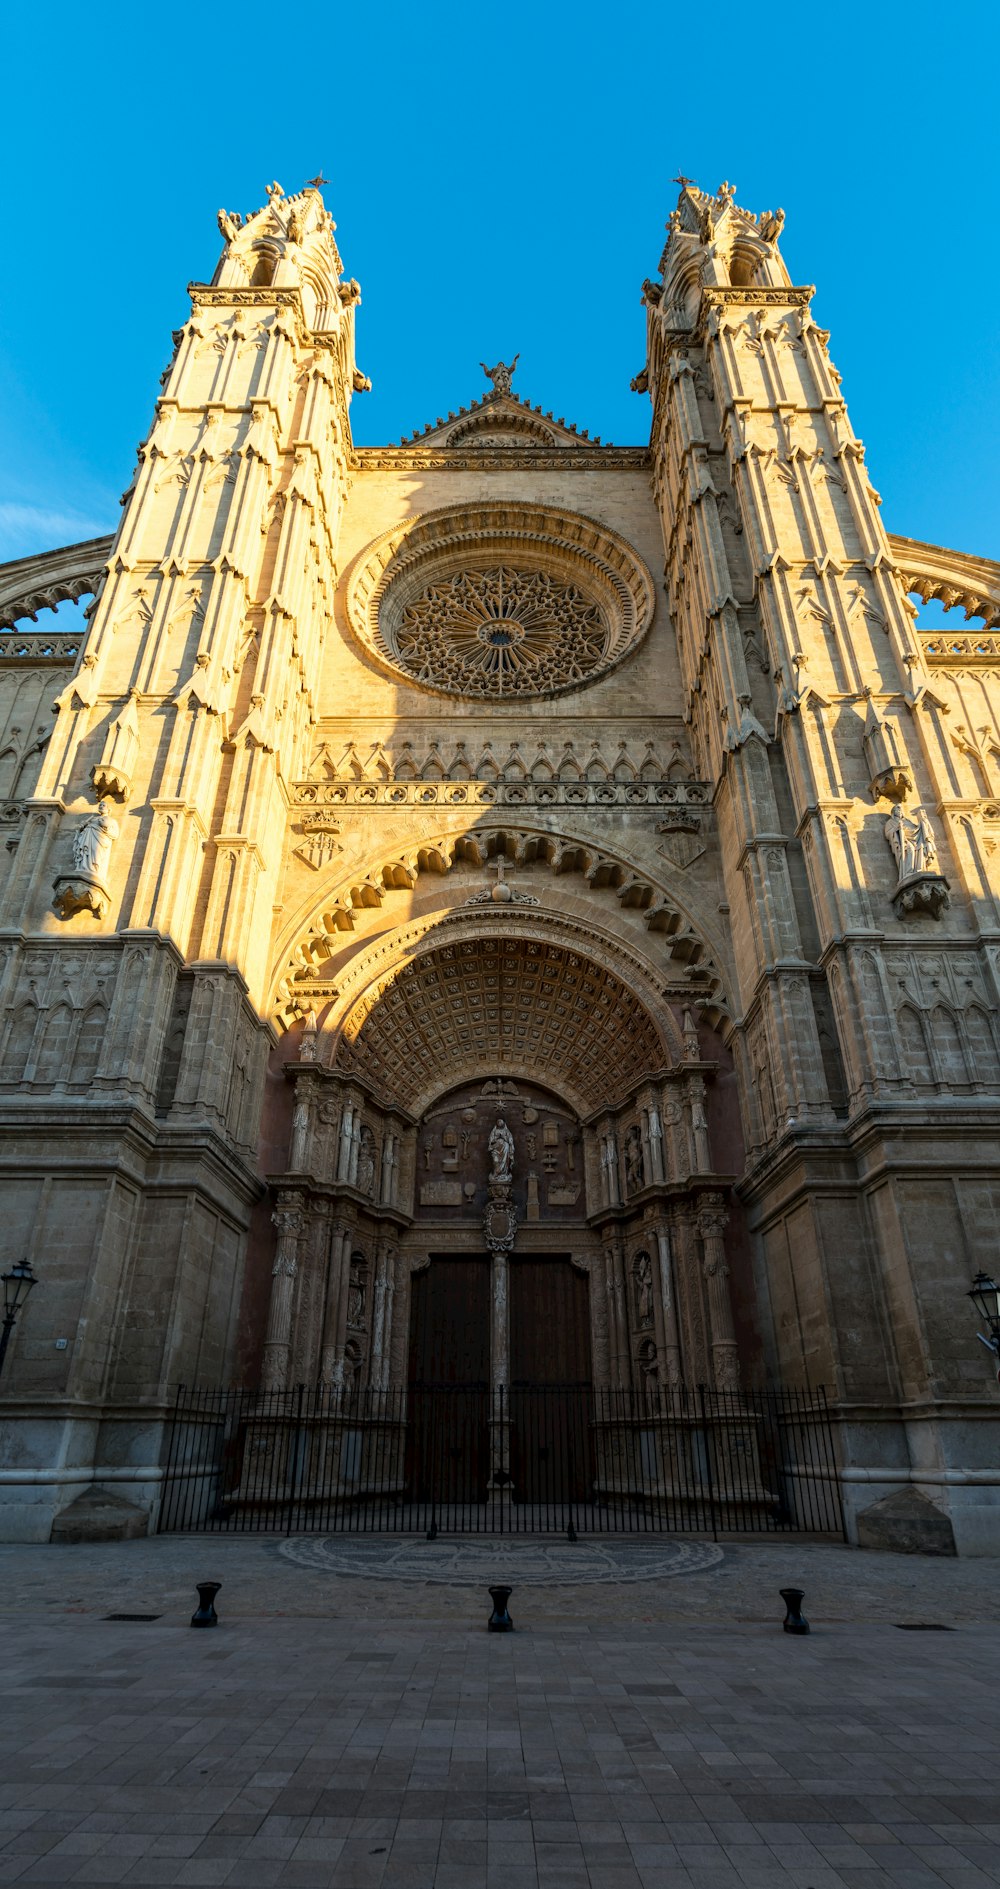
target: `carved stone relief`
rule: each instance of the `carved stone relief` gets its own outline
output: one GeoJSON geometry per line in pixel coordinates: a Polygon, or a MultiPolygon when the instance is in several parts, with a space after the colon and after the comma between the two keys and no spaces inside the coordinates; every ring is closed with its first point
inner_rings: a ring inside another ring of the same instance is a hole
{"type": "Polygon", "coordinates": [[[577,1119],[558,1098],[531,1082],[503,1078],[468,1083],[440,1100],[425,1115],[419,1131],[424,1160],[417,1185],[417,1215],[457,1223],[480,1219],[497,1189],[511,1205],[518,1222],[576,1221],[583,1217],[585,1203],[577,1169],[577,1119]]]}

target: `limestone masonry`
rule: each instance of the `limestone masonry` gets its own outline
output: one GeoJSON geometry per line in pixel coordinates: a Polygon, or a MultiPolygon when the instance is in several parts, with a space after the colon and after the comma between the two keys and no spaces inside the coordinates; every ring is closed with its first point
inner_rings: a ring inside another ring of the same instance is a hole
{"type": "Polygon", "coordinates": [[[176,1386],[325,1384],[343,1397],[458,1371],[478,1312],[461,1282],[490,1270],[480,1338],[491,1384],[583,1374],[597,1386],[825,1387],[834,1404],[851,1537],[905,1546],[916,1529],[966,1554],[1000,1551],[1000,1397],[965,1296],[976,1268],[995,1269],[1000,1198],[1000,564],[887,534],[809,288],[791,285],[778,245],[783,217],[683,186],[656,277],[643,285],[647,359],[632,386],[653,408],[648,447],[608,447],[516,392],[515,362],[486,367],[482,396],[397,446],[355,449],[348,410],[370,385],[355,361],[360,286],[346,276],[318,186],[286,198],[277,183],[247,219],[219,212],[224,249],[211,286],[195,285],[115,534],[0,568],[0,1247],[38,1272],[1,1379],[0,1534],[39,1541],[92,1484],[155,1523],[165,1422],[176,1386]],[[94,593],[79,634],[23,628],[43,606],[94,593]],[[912,594],[957,608],[954,633],[920,630],[912,594]]]}

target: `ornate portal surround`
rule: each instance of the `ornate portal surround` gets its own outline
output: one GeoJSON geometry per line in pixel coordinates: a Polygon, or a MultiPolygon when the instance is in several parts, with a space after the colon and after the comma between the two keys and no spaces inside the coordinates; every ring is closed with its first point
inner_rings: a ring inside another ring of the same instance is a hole
{"type": "Polygon", "coordinates": [[[419,517],[380,536],[357,561],[347,588],[349,626],[365,649],[396,676],[437,693],[492,700],[518,700],[564,693],[592,682],[623,660],[642,640],[652,619],[656,592],[646,566],[622,537],[587,517],[546,506],[511,503],[454,506],[419,517]]]}

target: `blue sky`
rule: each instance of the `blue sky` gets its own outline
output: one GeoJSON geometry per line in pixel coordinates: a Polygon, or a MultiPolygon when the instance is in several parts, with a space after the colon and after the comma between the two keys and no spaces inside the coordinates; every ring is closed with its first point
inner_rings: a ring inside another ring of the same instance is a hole
{"type": "Polygon", "coordinates": [[[5,283],[0,310],[0,559],[112,529],[192,279],[209,279],[220,249],[215,210],[256,208],[273,177],[291,192],[322,168],[347,273],[361,279],[358,360],[375,385],[351,410],[358,444],[392,440],[486,391],[479,363],[522,353],[516,390],[608,440],[631,443],[648,437],[649,403],[627,391],[644,355],[640,281],[654,272],[679,170],[709,189],[730,178],[745,208],[785,207],[784,253],[795,282],[817,284],[816,316],[825,326],[890,531],[999,555],[1000,323],[995,234],[997,14],[995,5],[789,7],[515,4],[491,11],[452,5],[180,10],[162,5],[71,7],[58,0],[46,9],[24,7],[7,27],[5,283]]]}

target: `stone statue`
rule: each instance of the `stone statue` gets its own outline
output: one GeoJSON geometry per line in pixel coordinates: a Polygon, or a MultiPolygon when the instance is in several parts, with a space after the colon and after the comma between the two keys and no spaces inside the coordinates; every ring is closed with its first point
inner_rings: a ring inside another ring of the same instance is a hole
{"type": "Polygon", "coordinates": [[[242,219],[239,213],[229,213],[224,209],[220,209],[217,213],[217,219],[220,232],[225,238],[227,242],[232,242],[238,234],[242,226],[242,219]]]}
{"type": "Polygon", "coordinates": [[[516,368],[519,357],[519,351],[509,365],[500,360],[493,368],[488,367],[484,361],[480,363],[487,378],[491,380],[495,392],[501,394],[510,394],[512,378],[516,368]]]}
{"type": "Polygon", "coordinates": [[[652,1273],[650,1255],[644,1251],[637,1256],[634,1267],[638,1315],[640,1325],[646,1327],[652,1324],[653,1307],[652,1302],[652,1273]]]}
{"type": "Polygon", "coordinates": [[[638,1131],[634,1127],[629,1130],[625,1146],[625,1162],[627,1183],[630,1191],[638,1191],[644,1183],[641,1143],[638,1131]]]}
{"type": "Polygon", "coordinates": [[[119,824],[108,811],[109,803],[103,798],[98,804],[97,811],[89,816],[78,829],[73,840],[74,871],[103,883],[109,865],[112,845],[119,835],[119,824]]]}
{"type": "Polygon", "coordinates": [[[921,806],[915,806],[908,815],[897,802],[884,825],[885,836],[897,863],[899,882],[915,875],[937,871],[937,857],[936,844],[926,810],[921,806]]]}
{"type": "Polygon", "coordinates": [[[488,1150],[492,1163],[491,1180],[510,1181],[512,1177],[515,1146],[512,1134],[503,1117],[500,1115],[490,1134],[488,1141],[488,1150]]]}
{"type": "Polygon", "coordinates": [[[780,207],[776,212],[766,211],[761,214],[758,220],[761,235],[765,241],[771,244],[776,243],[781,233],[785,219],[785,211],[780,207]]]}
{"type": "Polygon", "coordinates": [[[376,1156],[375,1143],[371,1130],[366,1127],[361,1132],[357,1185],[360,1192],[369,1198],[373,1197],[374,1191],[376,1156]]]}

